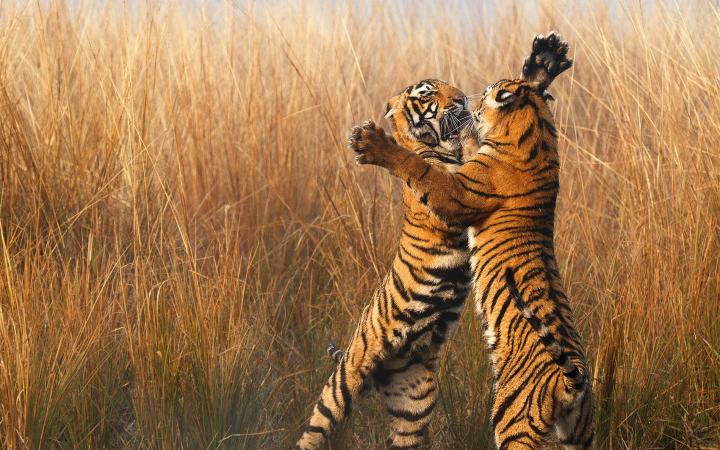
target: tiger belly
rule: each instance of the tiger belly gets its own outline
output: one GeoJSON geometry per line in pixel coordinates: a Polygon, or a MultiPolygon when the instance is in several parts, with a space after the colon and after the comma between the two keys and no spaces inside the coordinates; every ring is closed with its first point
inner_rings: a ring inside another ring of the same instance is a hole
{"type": "MultiPolygon", "coordinates": [[[[487,317],[487,313],[484,308],[484,296],[489,286],[485,283],[476,281],[474,288],[475,310],[476,315],[481,318],[481,324],[487,347],[492,350],[495,346],[497,341],[497,336],[493,321],[489,321],[487,317]]],[[[479,244],[479,238],[477,228],[471,226],[468,230],[468,236],[469,248],[476,248],[479,244]]],[[[479,265],[482,260],[476,257],[470,257],[470,266],[474,277],[478,277],[478,273],[479,265]]],[[[491,353],[491,357],[494,369],[496,360],[491,353]]]]}
{"type": "Polygon", "coordinates": [[[431,260],[433,264],[428,267],[420,266],[410,269],[405,262],[397,262],[393,266],[393,272],[405,282],[403,288],[388,290],[389,296],[396,294],[392,303],[405,302],[405,306],[400,309],[405,320],[400,320],[393,325],[391,341],[395,355],[400,357],[410,354],[420,354],[432,347],[442,345],[454,329],[458,321],[468,293],[470,277],[468,260],[466,252],[447,250],[449,254],[441,256],[435,255],[431,260]]]}

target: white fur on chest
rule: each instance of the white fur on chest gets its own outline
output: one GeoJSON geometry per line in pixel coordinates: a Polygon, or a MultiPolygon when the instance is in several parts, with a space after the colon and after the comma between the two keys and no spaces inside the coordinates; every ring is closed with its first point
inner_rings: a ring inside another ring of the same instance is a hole
{"type": "MultiPolygon", "coordinates": [[[[492,348],[495,344],[497,340],[497,335],[493,325],[492,321],[487,320],[486,314],[480,296],[481,292],[484,287],[479,285],[473,279],[474,286],[475,308],[476,315],[480,316],[484,330],[484,337],[489,348],[492,348]]],[[[469,246],[470,250],[478,244],[474,227],[470,227],[468,230],[469,246]]],[[[478,262],[477,258],[471,258],[471,265],[472,273],[476,275],[476,270],[478,262]]]]}

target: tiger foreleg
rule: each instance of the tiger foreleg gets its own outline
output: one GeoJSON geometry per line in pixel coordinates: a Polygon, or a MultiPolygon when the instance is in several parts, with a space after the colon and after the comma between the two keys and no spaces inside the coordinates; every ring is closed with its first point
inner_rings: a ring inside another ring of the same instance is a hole
{"type": "Polygon", "coordinates": [[[383,129],[370,120],[361,125],[352,128],[348,143],[351,149],[357,154],[356,161],[360,164],[376,165],[387,169],[390,173],[404,181],[421,203],[426,205],[436,214],[450,224],[466,224],[471,223],[484,216],[498,207],[500,202],[492,182],[490,170],[485,168],[486,164],[464,164],[457,175],[439,166],[430,164],[419,155],[388,140],[383,129]]]}
{"type": "Polygon", "coordinates": [[[553,420],[553,409],[543,400],[552,395],[552,392],[537,392],[538,385],[517,377],[507,384],[496,384],[495,389],[496,393],[493,402],[491,422],[493,426],[497,448],[505,450],[531,450],[544,448],[544,444],[551,430],[553,420]]]}

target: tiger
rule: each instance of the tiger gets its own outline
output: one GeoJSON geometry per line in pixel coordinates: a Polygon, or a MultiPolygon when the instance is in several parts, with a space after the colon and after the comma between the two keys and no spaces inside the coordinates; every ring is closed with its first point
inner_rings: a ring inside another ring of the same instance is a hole
{"type": "MultiPolygon", "coordinates": [[[[438,394],[436,382],[439,358],[442,347],[455,328],[470,288],[470,269],[466,227],[446,224],[416,199],[411,190],[404,189],[402,195],[404,218],[398,250],[389,270],[367,306],[363,310],[349,347],[344,352],[332,343],[325,350],[339,364],[323,388],[307,427],[295,448],[305,450],[319,448],[328,438],[332,430],[350,414],[351,407],[361,392],[369,385],[380,391],[391,422],[388,444],[391,449],[411,449],[424,447],[429,440],[428,431],[438,394]]],[[[441,167],[452,172],[461,164],[462,149],[460,131],[472,122],[467,106],[467,97],[462,91],[441,80],[425,79],[408,87],[388,101],[385,116],[391,125],[392,140],[431,165],[441,167]]]]}
{"type": "Polygon", "coordinates": [[[494,373],[494,395],[491,411],[491,422],[497,447],[503,450],[536,449],[550,443],[559,443],[567,450],[592,448],[594,439],[592,386],[581,340],[573,322],[571,307],[563,288],[554,250],[554,216],[559,183],[559,163],[556,126],[548,104],[552,97],[546,90],[554,79],[573,65],[567,56],[569,46],[554,31],[547,36],[535,36],[531,55],[524,63],[520,79],[503,79],[488,86],[472,113],[479,149],[476,154],[467,157],[462,167],[453,172],[431,164],[386,137],[381,128],[371,122],[352,128],[349,141],[358,163],[381,166],[401,179],[420,201],[450,225],[468,226],[473,289],[477,312],[481,315],[494,373]]]}

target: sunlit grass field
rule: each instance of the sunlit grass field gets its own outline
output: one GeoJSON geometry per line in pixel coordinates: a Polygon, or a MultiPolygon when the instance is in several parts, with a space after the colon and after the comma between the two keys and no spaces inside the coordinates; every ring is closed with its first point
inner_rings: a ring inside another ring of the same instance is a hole
{"type": "MultiPolygon", "coordinates": [[[[562,163],[556,242],[561,269],[586,346],[595,386],[598,447],[604,449],[707,449],[720,447],[720,8],[716,2],[473,2],[469,1],[333,2],[320,0],[277,2],[102,2],[0,1],[0,447],[10,449],[82,448],[175,449],[287,449],[296,441],[332,365],[323,352],[328,339],[347,344],[355,322],[395,252],[401,218],[397,182],[379,169],[355,166],[345,144],[349,126],[370,117],[381,123],[386,99],[414,81],[429,77],[447,79],[475,99],[491,81],[517,75],[534,34],[558,29],[571,44],[575,67],[552,87],[562,163]]],[[[491,374],[478,320],[469,307],[443,361],[440,400],[433,425],[434,449],[491,449],[488,415],[491,374]]],[[[351,420],[336,433],[331,449],[382,448],[389,429],[379,401],[371,396],[356,407],[351,420]]]]}

